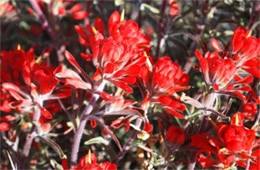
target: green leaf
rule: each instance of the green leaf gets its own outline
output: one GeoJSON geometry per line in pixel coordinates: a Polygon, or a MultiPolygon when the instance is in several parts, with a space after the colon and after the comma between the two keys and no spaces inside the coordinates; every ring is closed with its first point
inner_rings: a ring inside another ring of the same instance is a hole
{"type": "Polygon", "coordinates": [[[59,156],[61,160],[65,155],[63,151],[59,145],[54,141],[51,139],[47,137],[42,137],[40,136],[39,138],[48,145],[54,150],[55,150],[55,151],[59,156]]]}
{"type": "Polygon", "coordinates": [[[109,144],[109,141],[100,136],[98,137],[96,137],[89,140],[85,142],[84,141],[84,145],[98,144],[102,144],[107,145],[109,144]]]}
{"type": "Polygon", "coordinates": [[[141,3],[143,4],[140,6],[140,8],[142,11],[146,8],[151,11],[151,12],[155,14],[159,14],[160,13],[159,9],[156,8],[145,3],[141,3]]]}
{"type": "Polygon", "coordinates": [[[63,170],[62,164],[61,166],[59,163],[58,163],[53,159],[51,159],[50,162],[51,166],[56,170],[63,170]]]}
{"type": "Polygon", "coordinates": [[[119,6],[124,4],[124,0],[114,0],[114,2],[115,6],[119,6]]]}

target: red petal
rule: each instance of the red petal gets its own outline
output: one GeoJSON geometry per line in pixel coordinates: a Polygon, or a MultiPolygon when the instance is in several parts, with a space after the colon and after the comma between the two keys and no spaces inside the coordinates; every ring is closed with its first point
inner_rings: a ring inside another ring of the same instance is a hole
{"type": "Polygon", "coordinates": [[[120,81],[112,81],[112,83],[113,83],[117,86],[129,93],[133,93],[133,89],[129,86],[128,87],[127,83],[120,81]]]}
{"type": "Polygon", "coordinates": [[[239,28],[236,29],[233,35],[232,42],[233,51],[236,52],[240,50],[243,46],[244,44],[244,40],[245,40],[248,33],[248,31],[244,28],[239,27],[239,28]]]}
{"type": "Polygon", "coordinates": [[[112,96],[105,92],[101,92],[100,95],[102,99],[108,102],[115,102],[121,100],[120,97],[116,96],[112,96]]]}
{"type": "Polygon", "coordinates": [[[245,70],[253,75],[259,79],[260,79],[260,69],[256,68],[246,68],[243,70],[245,70]]]}
{"type": "Polygon", "coordinates": [[[108,25],[108,29],[111,36],[113,33],[113,32],[117,31],[117,24],[121,23],[120,22],[120,13],[119,15],[118,11],[114,11],[111,15],[109,19],[108,25]]]}
{"type": "Polygon", "coordinates": [[[248,76],[244,78],[242,78],[237,75],[234,77],[236,81],[236,83],[245,84],[250,84],[253,80],[254,79],[253,76],[248,76]]]}
{"type": "Polygon", "coordinates": [[[128,132],[130,128],[130,121],[128,119],[127,122],[125,124],[125,131],[128,132]]]}
{"type": "Polygon", "coordinates": [[[104,23],[101,18],[96,18],[95,21],[94,25],[96,29],[97,30],[104,35],[105,26],[104,23]]]}
{"type": "Polygon", "coordinates": [[[78,38],[79,43],[84,46],[87,47],[89,46],[88,40],[87,42],[84,38],[83,39],[80,35],[78,38]]]}
{"type": "Polygon", "coordinates": [[[105,65],[104,69],[104,73],[113,73],[115,69],[115,65],[109,62],[105,65]]]}
{"type": "Polygon", "coordinates": [[[173,99],[171,97],[167,96],[160,96],[158,99],[159,102],[165,105],[170,105],[172,103],[173,99]]]}
{"type": "Polygon", "coordinates": [[[65,15],[66,11],[66,8],[64,7],[60,7],[58,10],[59,15],[65,15]]]}
{"type": "Polygon", "coordinates": [[[43,107],[39,107],[41,112],[42,116],[47,119],[52,119],[52,115],[48,110],[43,107]]]}
{"type": "Polygon", "coordinates": [[[210,42],[213,49],[214,48],[218,53],[223,51],[222,50],[222,49],[220,45],[216,39],[212,38],[210,42]]]}
{"type": "Polygon", "coordinates": [[[137,65],[132,65],[134,66],[131,66],[125,70],[126,74],[134,76],[136,76],[140,73],[141,67],[137,65]]]}
{"type": "Polygon", "coordinates": [[[59,99],[63,98],[66,98],[70,96],[72,92],[70,87],[66,86],[63,86],[63,87],[57,90],[53,95],[56,97],[61,98],[59,99]]]}
{"type": "Polygon", "coordinates": [[[65,156],[62,160],[62,166],[64,170],[69,170],[69,165],[66,157],[65,156]]]}
{"type": "Polygon", "coordinates": [[[83,8],[82,4],[78,3],[79,4],[75,4],[69,11],[71,13],[77,12],[78,11],[82,9],[83,8]]]}
{"type": "Polygon", "coordinates": [[[87,12],[85,11],[79,11],[77,12],[76,12],[70,15],[70,17],[76,20],[81,20],[87,17],[87,12]]]}
{"type": "Polygon", "coordinates": [[[0,120],[3,121],[11,121],[16,119],[16,117],[15,116],[8,115],[0,117],[0,120]]]}
{"type": "Polygon", "coordinates": [[[90,125],[93,129],[94,128],[98,125],[97,124],[96,120],[92,119],[91,121],[90,119],[90,125]]]}
{"type": "Polygon", "coordinates": [[[136,82],[136,78],[134,77],[124,77],[119,80],[122,81],[123,81],[129,84],[134,84],[136,82]]]}
{"type": "Polygon", "coordinates": [[[113,97],[108,94],[109,93],[101,92],[100,95],[103,100],[111,102],[109,101],[113,101],[113,97]]]}
{"type": "Polygon", "coordinates": [[[149,133],[152,132],[153,128],[152,124],[151,124],[147,122],[144,124],[144,130],[149,133]]]}
{"type": "Polygon", "coordinates": [[[87,61],[91,61],[92,57],[92,56],[84,53],[80,53],[80,56],[87,61]]]}
{"type": "Polygon", "coordinates": [[[81,68],[77,62],[74,57],[70,52],[66,51],[65,52],[65,56],[70,63],[71,64],[77,69],[77,71],[81,72],[81,68]]]}
{"type": "Polygon", "coordinates": [[[75,25],[74,28],[77,33],[84,39],[88,39],[88,35],[86,33],[83,28],[77,25],[75,25]]]}
{"type": "Polygon", "coordinates": [[[8,131],[10,128],[10,124],[9,124],[5,122],[1,122],[0,125],[0,131],[8,131]]]}
{"type": "Polygon", "coordinates": [[[245,91],[251,91],[253,89],[249,86],[245,86],[243,87],[237,88],[234,90],[245,91]]]}
{"type": "Polygon", "coordinates": [[[166,109],[170,114],[178,118],[183,119],[184,119],[184,116],[182,114],[171,109],[166,109]]]}

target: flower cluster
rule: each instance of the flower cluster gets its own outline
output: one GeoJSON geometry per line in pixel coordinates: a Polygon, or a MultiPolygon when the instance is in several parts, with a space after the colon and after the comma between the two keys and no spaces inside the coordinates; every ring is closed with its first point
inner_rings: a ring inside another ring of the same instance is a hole
{"type": "MultiPolygon", "coordinates": [[[[12,166],[13,169],[69,169],[73,170],[88,169],[157,169],[183,169],[211,168],[226,169],[236,167],[256,170],[260,166],[259,146],[259,109],[260,99],[258,95],[260,72],[260,38],[255,37],[257,24],[250,23],[248,29],[238,26],[234,31],[232,38],[216,36],[220,41],[210,38],[210,48],[202,41],[202,50],[197,48],[199,34],[209,33],[203,39],[213,35],[214,31],[209,31],[202,26],[193,30],[189,27],[189,32],[195,31],[197,35],[185,34],[181,43],[182,33],[171,34],[173,26],[191,22],[188,14],[193,11],[196,16],[201,13],[206,14],[205,18],[209,19],[218,14],[213,12],[219,8],[215,3],[213,10],[208,10],[210,2],[193,2],[194,10],[186,10],[186,4],[175,0],[170,0],[159,2],[138,2],[139,12],[129,10],[135,2],[115,1],[116,6],[125,5],[126,9],[121,12],[115,11],[108,17],[104,17],[109,8],[105,8],[101,18],[95,16],[102,6],[99,1],[41,0],[31,0],[27,3],[6,1],[0,3],[0,16],[4,24],[9,21],[8,17],[24,15],[30,19],[21,22],[13,18],[20,25],[17,29],[22,36],[33,40],[37,34],[37,41],[28,46],[24,44],[9,48],[9,39],[0,52],[0,128],[3,150],[0,154],[8,157],[0,160],[0,169],[12,166]],[[178,58],[172,54],[179,54],[177,49],[171,50],[172,43],[183,48],[190,58],[184,63],[185,58],[178,58]],[[158,28],[153,28],[151,24],[141,22],[144,17],[146,21],[158,20],[158,28]],[[161,4],[160,10],[151,5],[161,4]],[[147,28],[148,36],[143,32],[143,28],[147,28]],[[145,15],[148,10],[153,15],[145,15]],[[194,42],[186,43],[189,38],[194,42]],[[135,18],[139,21],[131,20],[135,18]]],[[[11,33],[13,26],[2,27],[11,33]]],[[[10,44],[14,41],[11,35],[10,44]]],[[[33,42],[25,38],[27,43],[33,42]]]]}
{"type": "Polygon", "coordinates": [[[214,126],[216,127],[217,139],[208,133],[204,133],[198,134],[191,136],[191,146],[199,149],[199,153],[197,158],[199,162],[203,168],[213,167],[224,168],[229,167],[233,164],[236,163],[238,166],[245,167],[248,160],[252,158],[252,162],[251,166],[255,166],[255,164],[258,158],[256,157],[250,157],[250,151],[256,149],[259,145],[256,140],[256,131],[251,129],[247,129],[243,124],[243,113],[237,113],[233,116],[230,124],[224,124],[219,122],[214,126]]]}

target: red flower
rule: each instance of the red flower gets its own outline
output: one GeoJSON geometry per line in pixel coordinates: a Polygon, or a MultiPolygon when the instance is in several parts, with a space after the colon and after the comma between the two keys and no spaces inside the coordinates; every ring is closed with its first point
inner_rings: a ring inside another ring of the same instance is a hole
{"type": "Polygon", "coordinates": [[[253,151],[252,156],[253,156],[256,158],[252,161],[251,161],[249,169],[252,170],[258,170],[260,166],[260,151],[259,147],[253,151]]]}
{"type": "Polygon", "coordinates": [[[170,7],[169,14],[170,16],[174,16],[178,15],[179,11],[178,1],[176,0],[168,0],[169,6],[170,7]]]}
{"type": "MultiPolygon", "coordinates": [[[[84,6],[80,3],[74,3],[74,1],[72,0],[55,0],[51,6],[51,9],[48,8],[50,8],[48,5],[46,1],[42,0],[37,0],[38,5],[39,5],[44,12],[48,10],[51,10],[54,15],[58,17],[62,17],[67,16],[71,18],[76,20],[80,20],[85,19],[88,15],[88,14],[83,7],[84,6]]],[[[30,13],[32,13],[31,11],[30,13]]]]}
{"type": "Polygon", "coordinates": [[[6,122],[0,122],[0,132],[3,131],[8,131],[10,128],[10,124],[6,122]]]}
{"type": "Polygon", "coordinates": [[[56,95],[52,94],[58,83],[58,80],[56,80],[55,75],[62,67],[55,69],[49,66],[45,63],[38,63],[40,58],[36,62],[32,48],[27,53],[21,49],[17,47],[14,51],[1,51],[2,65],[1,72],[4,76],[0,79],[2,83],[1,88],[12,97],[12,100],[7,100],[3,101],[5,102],[9,101],[8,106],[13,109],[16,109],[22,112],[25,111],[27,112],[32,110],[36,106],[40,109],[41,115],[47,119],[51,119],[52,117],[51,113],[43,107],[44,101],[49,100],[60,98],[67,98],[70,94],[70,90],[62,91],[63,87],[56,91],[56,95]],[[14,64],[13,61],[17,61],[14,64]]]}
{"type": "Polygon", "coordinates": [[[16,11],[14,7],[11,3],[12,2],[6,1],[4,1],[0,3],[0,17],[2,18],[9,17],[7,18],[11,17],[14,17],[16,15],[16,11]]]}
{"type": "Polygon", "coordinates": [[[191,137],[191,146],[197,148],[201,150],[201,152],[211,153],[215,153],[216,154],[218,149],[220,148],[220,143],[214,138],[209,134],[207,133],[202,133],[200,134],[196,134],[192,136],[191,137]]]}
{"type": "MultiPolygon", "coordinates": [[[[96,66],[97,71],[92,77],[95,81],[99,81],[102,79],[109,81],[118,87],[123,89],[128,93],[132,93],[133,91],[129,85],[134,84],[136,80],[136,76],[139,74],[141,66],[145,63],[144,51],[149,50],[150,46],[150,39],[143,34],[138,26],[136,22],[130,20],[126,21],[121,18],[118,12],[114,12],[110,17],[108,25],[108,28],[110,35],[109,37],[104,37],[104,24],[101,19],[97,18],[94,24],[92,27],[88,25],[86,26],[88,34],[81,27],[77,26],[75,28],[79,35],[79,42],[86,47],[90,47],[92,54],[87,54],[81,53],[81,56],[88,61],[92,59],[93,64],[96,66]]],[[[69,58],[67,54],[68,61],[73,59],[71,54],[69,58]]]]}
{"type": "Polygon", "coordinates": [[[168,57],[163,57],[159,59],[155,65],[152,81],[153,90],[157,92],[168,93],[172,93],[177,92],[188,88],[185,86],[187,85],[189,80],[189,76],[183,72],[180,68],[180,67],[177,62],[172,62],[170,58],[168,57]]]}
{"type": "Polygon", "coordinates": [[[122,18],[117,11],[116,11],[112,13],[109,19],[108,26],[108,30],[111,36],[115,39],[119,41],[125,41],[133,47],[133,48],[138,50],[142,52],[144,50],[149,50],[150,46],[150,41],[151,41],[149,37],[142,33],[137,23],[131,20],[127,20],[127,21],[122,18]]]}
{"type": "Polygon", "coordinates": [[[232,51],[233,57],[236,62],[237,67],[241,68],[250,73],[258,78],[260,78],[260,57],[259,59],[260,51],[260,38],[256,38],[251,36],[251,32],[242,27],[238,27],[235,31],[233,35],[232,42],[232,51]]]}
{"type": "Polygon", "coordinates": [[[255,131],[245,129],[245,127],[237,126],[222,126],[219,130],[218,135],[219,133],[220,140],[221,138],[229,150],[233,152],[237,152],[246,151],[250,149],[252,145],[255,138],[255,131]]]}
{"type": "Polygon", "coordinates": [[[117,168],[116,164],[113,164],[109,162],[99,163],[97,163],[96,158],[96,156],[92,153],[88,152],[90,153],[84,156],[84,157],[80,159],[79,164],[72,168],[72,170],[84,170],[82,169],[87,170],[116,170],[117,168]]]}
{"type": "Polygon", "coordinates": [[[236,73],[237,72],[236,65],[235,65],[233,60],[232,59],[222,58],[216,53],[212,53],[208,52],[204,55],[206,56],[204,58],[199,50],[195,50],[197,51],[195,53],[199,61],[202,72],[203,72],[204,78],[207,84],[214,86],[218,89],[221,89],[227,86],[230,81],[232,80],[236,73]]]}
{"type": "Polygon", "coordinates": [[[183,129],[177,126],[173,126],[173,125],[169,127],[166,134],[166,137],[170,143],[172,143],[183,144],[185,140],[185,136],[184,131],[183,129]]]}
{"type": "Polygon", "coordinates": [[[252,102],[248,103],[245,103],[242,107],[242,112],[244,115],[246,119],[253,121],[255,118],[255,116],[258,110],[257,108],[257,104],[252,102]]]}
{"type": "Polygon", "coordinates": [[[148,65],[143,67],[140,76],[143,82],[143,84],[147,90],[147,94],[145,98],[142,103],[142,107],[143,105],[144,109],[149,102],[159,105],[173,115],[179,118],[184,118],[184,116],[178,112],[185,111],[185,106],[176,100],[173,96],[174,93],[190,88],[187,85],[189,80],[189,76],[182,71],[179,66],[177,62],[172,62],[169,57],[163,57],[158,60],[154,67],[151,66],[150,60],[147,55],[147,61],[148,65]]]}
{"type": "Polygon", "coordinates": [[[222,124],[219,129],[218,132],[218,136],[223,143],[225,144],[227,149],[232,152],[238,152],[247,151],[251,149],[255,140],[255,133],[257,133],[253,130],[248,129],[243,126],[243,115],[240,113],[238,113],[234,115],[231,121],[231,125],[222,124]]]}
{"type": "Polygon", "coordinates": [[[0,111],[6,112],[10,112],[11,111],[11,107],[8,105],[12,100],[12,98],[8,92],[9,91],[7,91],[2,87],[0,87],[0,92],[1,96],[0,101],[0,111]]]}
{"type": "Polygon", "coordinates": [[[18,46],[12,51],[6,51],[4,50],[0,52],[1,62],[1,72],[0,81],[3,82],[12,82],[17,85],[21,85],[20,78],[22,75],[23,65],[26,60],[29,60],[34,59],[33,49],[28,50],[30,51],[25,52],[24,50],[20,49],[20,46],[18,46]]]}
{"type": "Polygon", "coordinates": [[[244,64],[245,62],[257,57],[260,53],[260,39],[250,36],[251,32],[250,32],[244,28],[240,27],[238,27],[235,31],[233,35],[232,42],[232,52],[234,56],[234,59],[236,59],[238,63],[237,65],[240,66],[244,64]]]}

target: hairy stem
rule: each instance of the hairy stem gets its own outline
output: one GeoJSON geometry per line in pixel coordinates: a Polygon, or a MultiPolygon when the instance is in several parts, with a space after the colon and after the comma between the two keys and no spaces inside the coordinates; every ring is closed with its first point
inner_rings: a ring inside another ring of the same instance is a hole
{"type": "MultiPolygon", "coordinates": [[[[217,97],[217,94],[213,92],[208,94],[204,103],[205,106],[210,109],[212,108],[217,97]]],[[[207,129],[208,123],[208,115],[209,115],[211,111],[205,111],[202,122],[201,123],[199,130],[199,133],[203,132],[207,129]]],[[[198,154],[197,152],[193,152],[191,156],[190,163],[188,165],[188,169],[190,170],[194,170],[196,166],[196,162],[197,154],[198,154]]]]}
{"type": "Polygon", "coordinates": [[[162,3],[160,11],[161,16],[160,17],[158,27],[158,39],[157,44],[156,55],[154,55],[158,58],[160,53],[162,38],[163,38],[162,36],[162,32],[164,32],[164,22],[163,24],[164,12],[166,7],[167,1],[165,0],[163,0],[162,3]]]}
{"type": "MultiPolygon", "coordinates": [[[[81,140],[86,124],[88,120],[87,115],[88,115],[92,112],[94,107],[95,107],[96,103],[100,96],[97,94],[93,94],[93,95],[90,100],[88,105],[87,105],[83,111],[82,115],[81,116],[79,126],[75,133],[72,147],[71,160],[71,164],[72,166],[76,165],[78,157],[78,153],[81,140]]],[[[104,80],[99,86],[97,89],[97,91],[102,91],[105,85],[105,84],[104,80]]]]}
{"type": "Polygon", "coordinates": [[[48,33],[53,41],[57,40],[56,39],[55,35],[52,30],[52,29],[49,24],[46,18],[38,4],[37,1],[33,0],[29,0],[33,8],[40,18],[41,22],[42,20],[42,25],[43,27],[48,33]]]}
{"type": "MultiPolygon", "coordinates": [[[[137,134],[138,134],[138,131],[134,130],[136,131],[133,131],[125,145],[123,146],[123,150],[120,152],[119,153],[117,156],[116,160],[112,161],[115,162],[117,165],[119,162],[125,155],[130,148],[133,143],[135,139],[137,134]]],[[[136,127],[140,128],[142,123],[142,119],[137,119],[136,126],[136,127]]]]}
{"type": "MultiPolygon", "coordinates": [[[[26,142],[23,149],[22,156],[22,160],[21,169],[23,169],[26,157],[28,157],[29,153],[30,152],[32,143],[34,138],[34,134],[37,129],[36,125],[34,123],[33,125],[30,132],[27,136],[26,138],[26,142]]],[[[43,103],[44,102],[40,101],[39,100],[38,105],[35,106],[35,111],[33,119],[33,122],[38,122],[40,118],[41,114],[40,108],[38,107],[42,107],[43,103]]]]}

